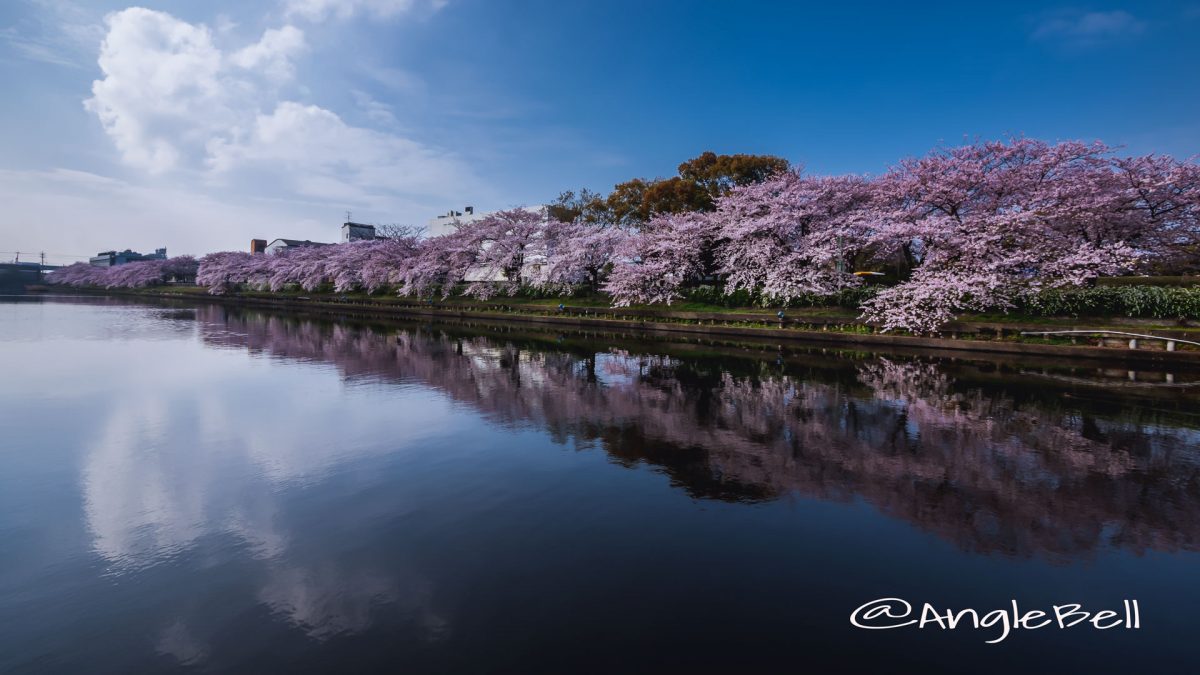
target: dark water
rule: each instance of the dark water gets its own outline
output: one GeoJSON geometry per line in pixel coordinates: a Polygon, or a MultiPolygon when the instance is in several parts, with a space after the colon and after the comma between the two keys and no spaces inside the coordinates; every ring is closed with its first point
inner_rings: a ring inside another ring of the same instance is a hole
{"type": "Polygon", "coordinates": [[[999,362],[748,345],[685,343],[447,325],[336,322],[210,306],[149,306],[100,299],[0,301],[0,672],[287,671],[512,672],[1005,672],[1197,672],[1200,593],[1200,394],[1193,375],[1100,370],[1057,363],[999,362]],[[1083,604],[1085,610],[1122,609],[1124,599],[1138,599],[1141,628],[1016,630],[996,645],[999,628],[861,630],[848,621],[856,606],[886,596],[958,610],[1083,604]]]}

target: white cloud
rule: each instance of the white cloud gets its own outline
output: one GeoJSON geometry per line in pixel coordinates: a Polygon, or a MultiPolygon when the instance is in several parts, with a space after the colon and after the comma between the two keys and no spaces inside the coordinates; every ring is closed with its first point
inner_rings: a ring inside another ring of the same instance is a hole
{"type": "Polygon", "coordinates": [[[292,26],[288,25],[278,29],[268,29],[259,42],[241,49],[232,54],[230,61],[243,69],[260,71],[273,80],[280,81],[290,80],[294,75],[293,59],[300,55],[306,48],[304,32],[292,26]]]}
{"type": "Polygon", "coordinates": [[[1103,12],[1091,12],[1065,11],[1046,16],[1037,24],[1032,33],[1034,39],[1050,42],[1056,42],[1070,46],[1090,46],[1136,36],[1145,31],[1146,24],[1128,12],[1121,10],[1103,12]]]}
{"type": "Polygon", "coordinates": [[[173,168],[180,160],[187,146],[206,143],[208,138],[237,123],[235,113],[230,107],[230,82],[225,80],[222,55],[214,45],[208,27],[183,22],[167,14],[140,8],[131,8],[111,15],[106,19],[109,29],[101,48],[99,65],[106,77],[93,83],[93,97],[85,101],[85,107],[96,114],[128,164],[157,173],[173,168]]]}
{"type": "Polygon", "coordinates": [[[378,193],[454,196],[467,178],[458,160],[406,138],[348,125],[336,114],[317,106],[283,101],[270,113],[257,115],[251,131],[233,142],[217,139],[209,147],[210,165],[221,172],[240,167],[247,169],[259,168],[286,173],[296,191],[311,197],[339,200],[355,199],[361,202],[378,193]]]}
{"type": "Polygon", "coordinates": [[[369,119],[377,124],[385,126],[394,126],[398,123],[391,106],[377,100],[362,90],[354,89],[351,93],[357,105],[369,119]]]}
{"type": "MultiPolygon", "coordinates": [[[[453,154],[396,134],[353,126],[332,111],[313,104],[289,100],[284,95],[296,73],[296,61],[307,49],[303,31],[291,25],[267,30],[256,43],[225,49],[206,25],[188,23],[165,13],[132,7],[110,15],[99,61],[104,77],[93,83],[93,95],[84,106],[96,114],[127,165],[160,176],[186,175],[199,187],[248,190],[283,200],[315,202],[384,213],[383,220],[415,219],[410,215],[439,211],[443,202],[460,200],[464,190],[476,195],[485,190],[469,168],[453,154]]],[[[390,106],[357,97],[369,119],[394,131],[398,127],[390,106]]]]}
{"type": "Polygon", "coordinates": [[[341,203],[329,205],[315,204],[294,200],[268,200],[204,189],[203,185],[176,186],[159,179],[143,185],[85,172],[59,169],[46,171],[0,170],[0,201],[6,205],[0,216],[0,228],[15,250],[47,251],[53,264],[78,261],[61,255],[86,256],[116,247],[148,250],[167,245],[171,254],[201,254],[216,250],[241,250],[248,247],[249,238],[284,236],[334,242],[341,203]]]}

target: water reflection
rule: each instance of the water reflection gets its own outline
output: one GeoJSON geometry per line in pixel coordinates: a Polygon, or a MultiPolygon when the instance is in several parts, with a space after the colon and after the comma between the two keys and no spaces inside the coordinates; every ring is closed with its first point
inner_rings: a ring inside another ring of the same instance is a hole
{"type": "Polygon", "coordinates": [[[534,425],[560,441],[601,447],[618,463],[655,465],[670,475],[677,486],[697,498],[742,501],[775,499],[791,493],[827,499],[862,499],[972,551],[1058,558],[1088,554],[1105,545],[1132,550],[1196,550],[1200,537],[1200,440],[1195,415],[1179,414],[1164,422],[1137,403],[1101,410],[1063,398],[1065,390],[1029,389],[1027,382],[960,383],[941,362],[879,357],[858,360],[852,372],[809,366],[792,375],[767,362],[735,362],[654,355],[612,348],[566,350],[533,341],[441,330],[372,331],[353,326],[208,308],[199,313],[202,338],[210,345],[243,348],[277,358],[334,364],[348,380],[415,382],[434,388],[506,425],[534,425]]]}
{"type": "MultiPolygon", "coordinates": [[[[889,644],[846,630],[845,615],[868,598],[907,592],[965,606],[1082,601],[1112,604],[1111,592],[1142,599],[1159,632],[1135,636],[1161,665],[1189,645],[1193,556],[1200,536],[1200,418],[1194,374],[1177,373],[1173,388],[1113,388],[1067,366],[658,340],[619,335],[553,334],[515,328],[320,319],[226,308],[72,301],[0,305],[0,357],[12,387],[0,391],[0,537],[0,670],[148,672],[188,667],[214,671],[409,670],[416,672],[606,672],[682,670],[730,672],[776,668],[804,648],[818,672],[894,669],[897,657],[983,648],[976,636],[910,635],[889,644]]],[[[1083,632],[1057,650],[1033,640],[1005,646],[1014,660],[1077,659],[1130,664],[1128,642],[1093,643],[1083,632]]]]}

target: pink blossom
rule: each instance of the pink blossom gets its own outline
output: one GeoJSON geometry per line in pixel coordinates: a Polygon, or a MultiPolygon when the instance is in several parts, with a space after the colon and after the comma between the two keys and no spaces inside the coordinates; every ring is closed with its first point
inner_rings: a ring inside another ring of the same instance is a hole
{"type": "Polygon", "coordinates": [[[703,280],[705,273],[705,253],[711,249],[720,231],[720,221],[708,213],[686,213],[682,214],[661,214],[651,219],[645,230],[623,240],[615,253],[617,262],[604,288],[612,297],[614,306],[627,306],[637,303],[671,303],[682,296],[680,292],[685,284],[703,280]]]}
{"type": "Polygon", "coordinates": [[[113,289],[126,288],[140,288],[162,284],[175,279],[190,279],[197,274],[198,263],[192,256],[179,256],[171,259],[138,261],[110,267],[93,266],[87,263],[78,263],[56,270],[47,276],[46,281],[51,284],[75,287],[93,287],[113,289]]]}

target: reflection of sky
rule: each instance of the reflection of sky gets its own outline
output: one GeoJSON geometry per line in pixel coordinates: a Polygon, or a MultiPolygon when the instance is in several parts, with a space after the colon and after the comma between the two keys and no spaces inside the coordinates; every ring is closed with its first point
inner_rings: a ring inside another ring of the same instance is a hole
{"type": "MultiPolygon", "coordinates": [[[[7,381],[23,383],[21,390],[0,392],[0,423],[28,448],[45,444],[76,448],[83,514],[93,550],[107,562],[108,575],[122,575],[167,562],[212,537],[231,537],[266,570],[257,598],[273,612],[315,638],[365,629],[376,603],[420,604],[431,596],[428,584],[420,575],[400,569],[346,570],[327,560],[308,564],[289,555],[289,541],[296,536],[295,523],[280,517],[281,496],[319,482],[342,465],[373,457],[404,452],[445,431],[453,406],[445,399],[414,387],[348,386],[335,367],[324,364],[283,363],[244,351],[206,348],[199,341],[192,321],[164,320],[152,310],[49,304],[0,305],[0,333],[7,381]],[[56,429],[57,416],[71,409],[85,414],[56,429]],[[79,434],[75,439],[46,443],[63,432],[79,434]]],[[[162,628],[158,650],[184,663],[202,662],[208,649],[181,618],[162,628]]],[[[421,619],[433,634],[441,630],[444,620],[423,606],[421,619]]],[[[30,462],[28,455],[0,454],[0,468],[11,462],[30,462]]]]}
{"type": "MultiPolygon", "coordinates": [[[[459,337],[423,328],[390,334],[253,312],[193,311],[30,304],[30,321],[0,323],[0,363],[22,387],[0,390],[0,423],[8,439],[0,458],[0,634],[8,617],[21,616],[32,657],[96,648],[108,624],[124,622],[112,643],[124,658],[141,650],[169,663],[215,668],[248,643],[269,650],[344,655],[350,644],[380,646],[398,638],[432,652],[497,636],[493,649],[506,650],[509,613],[525,618],[524,638],[550,634],[583,616],[596,616],[586,635],[616,627],[695,634],[720,629],[732,614],[779,599],[832,602],[842,617],[845,586],[879,582],[883,593],[936,576],[940,590],[961,580],[960,597],[987,589],[972,580],[1009,574],[1012,588],[1087,589],[1138,553],[1195,549],[1194,490],[1171,479],[1194,468],[1195,455],[1181,440],[1194,430],[1165,426],[1147,441],[1147,426],[1124,416],[1092,422],[1111,442],[1084,438],[1080,421],[1042,400],[1022,404],[1005,389],[956,385],[948,369],[918,360],[865,359],[842,378],[745,373],[744,365],[631,353],[598,345],[595,358],[486,336],[459,337]],[[1061,552],[1056,562],[1085,564],[1054,574],[1003,560],[1008,553],[1061,552]],[[742,598],[735,608],[695,589],[711,588],[742,598]],[[64,628],[59,639],[37,643],[38,627],[64,628]],[[573,443],[599,452],[563,453],[573,443]],[[882,549],[899,564],[877,564],[882,549]]],[[[1178,572],[1141,575],[1146,584],[1172,586],[1178,572]]],[[[768,606],[758,632],[787,624],[768,606]]],[[[0,302],[3,319],[21,318],[0,302]]]]}
{"type": "MultiPolygon", "coordinates": [[[[422,392],[400,388],[347,389],[332,365],[282,365],[241,352],[193,348],[181,359],[179,345],[152,340],[69,339],[9,344],[19,380],[30,383],[25,395],[62,397],[63,391],[41,392],[35,383],[60,381],[57,373],[71,373],[73,397],[90,399],[105,412],[103,421],[90,430],[82,474],[88,521],[100,552],[112,561],[133,564],[151,562],[154,555],[183,547],[211,529],[240,532],[266,552],[279,545],[283,534],[271,531],[268,503],[255,503],[253,512],[244,512],[243,491],[273,492],[279,483],[317,481],[340,461],[397,450],[437,430],[449,418],[450,404],[432,402],[422,392]],[[34,364],[54,362],[52,375],[38,377],[34,364]],[[383,443],[379,429],[389,430],[383,443]]],[[[191,342],[187,333],[177,337],[191,342]]]]}

